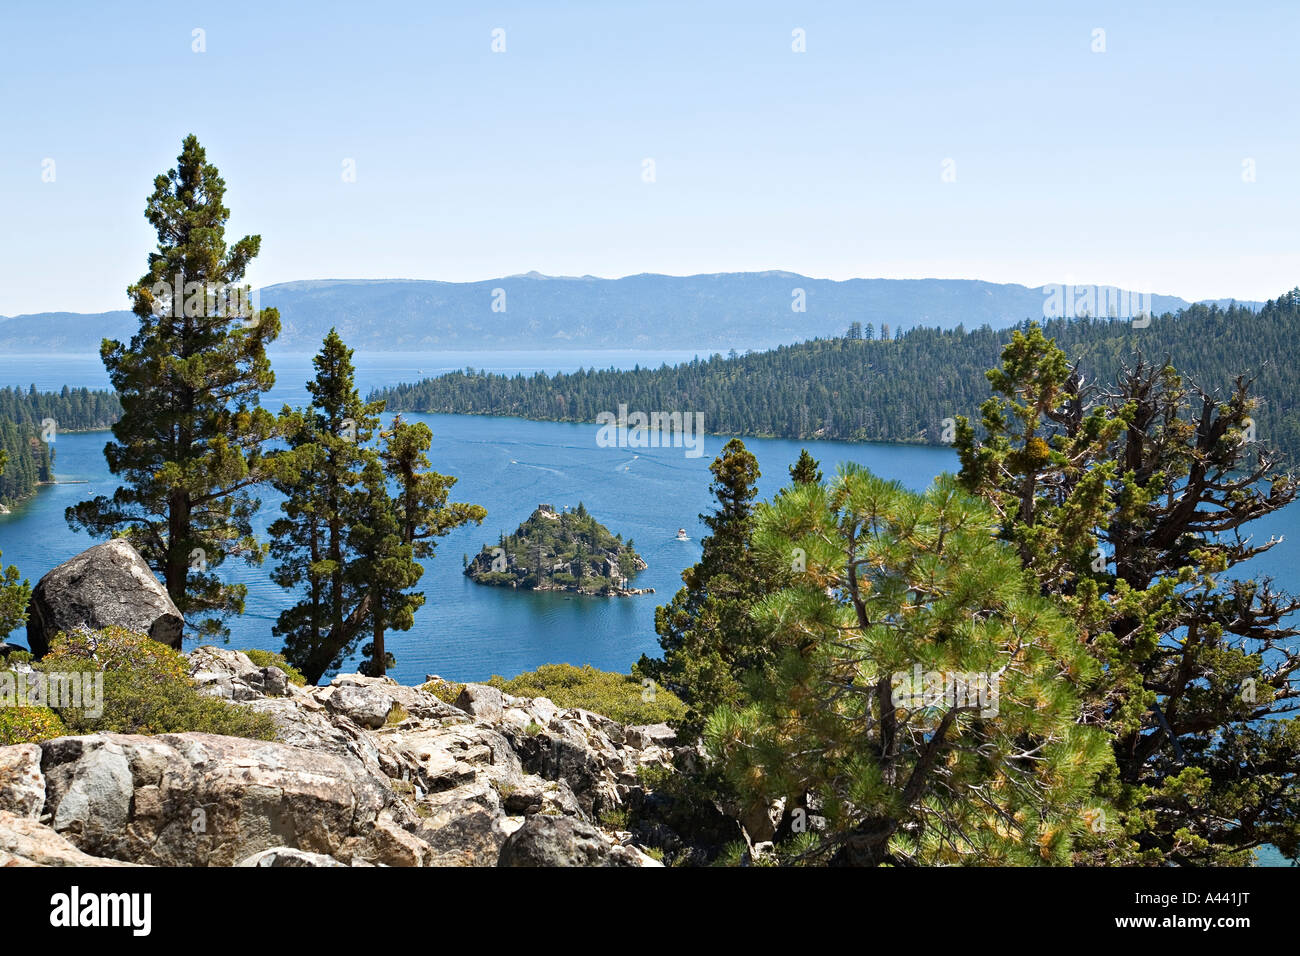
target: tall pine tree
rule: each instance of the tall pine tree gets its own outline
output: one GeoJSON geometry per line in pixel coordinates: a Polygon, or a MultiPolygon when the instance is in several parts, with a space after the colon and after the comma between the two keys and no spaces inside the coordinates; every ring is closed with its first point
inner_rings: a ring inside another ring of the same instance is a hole
{"type": "Polygon", "coordinates": [[[425,602],[425,594],[412,590],[423,575],[423,568],[414,558],[412,545],[405,541],[396,501],[390,492],[388,477],[378,456],[371,456],[365,465],[354,523],[348,533],[356,557],[348,573],[366,601],[370,640],[362,649],[364,659],[358,670],[370,676],[382,676],[396,662],[384,645],[387,630],[408,630],[414,625],[414,614],[425,602]]]}
{"type": "Polygon", "coordinates": [[[280,318],[274,309],[253,312],[248,288],[242,284],[248,264],[260,250],[260,236],[248,236],[229,246],[224,236],[229,213],[223,202],[226,185],[194,135],[185,138],[175,169],[158,176],[144,213],[159,237],[146,274],[128,289],[140,327],[129,344],[105,339],[100,354],[124,409],[104,452],[111,472],[124,482],[111,496],[101,496],[67,509],[68,522],[98,538],[124,534],[162,578],[174,603],[205,635],[228,632],[220,620],[243,611],[246,588],[223,581],[218,569],[232,557],[259,564],[266,550],[253,536],[250,520],[259,505],[251,490],[267,477],[263,449],[275,432],[275,417],[260,405],[260,398],[275,382],[264,347],[278,336],[280,318]]]}
{"type": "Polygon", "coordinates": [[[361,558],[355,569],[356,578],[369,596],[369,617],[372,641],[361,650],[370,659],[364,669],[370,676],[383,676],[394,660],[385,648],[385,631],[411,629],[415,611],[425,604],[425,594],[411,591],[424,572],[420,560],[434,556],[437,539],[466,523],[481,524],[487,513],[482,506],[447,501],[450,491],[458,479],[433,471],[427,455],[432,443],[432,431],[423,423],[406,423],[398,415],[383,433],[377,463],[367,466],[362,476],[365,496],[354,535],[361,558]],[[390,479],[394,487],[390,495],[387,483],[390,479]]]}
{"type": "Polygon", "coordinates": [[[270,526],[272,557],[277,561],[272,580],[285,589],[303,592],[300,602],[280,613],[273,632],[284,639],[283,654],[313,683],[339,668],[354,645],[370,605],[366,596],[346,571],[353,555],[347,536],[357,510],[362,470],[375,454],[366,447],[378,427],[382,403],[363,403],[355,386],[352,352],[332,329],[313,363],[317,374],[307,387],[312,399],[309,408],[282,411],[281,422],[288,448],[275,456],[274,485],[286,498],[280,507],[284,515],[270,526]]]}
{"type": "Polygon", "coordinates": [[[1099,796],[1118,807],[1120,819],[1080,854],[1080,862],[1205,865],[1249,863],[1255,849],[1269,842],[1293,859],[1300,855],[1300,722],[1294,716],[1300,695],[1300,658],[1292,616],[1300,603],[1263,580],[1246,577],[1241,566],[1278,542],[1251,538],[1249,523],[1284,508],[1297,496],[1295,480],[1278,469],[1276,454],[1254,435],[1258,400],[1241,377],[1217,394],[1189,385],[1169,364],[1137,360],[1103,388],[1093,387],[1038,328],[1032,327],[1005,347],[1001,366],[988,373],[995,393],[983,406],[983,437],[960,419],[957,438],[964,486],[989,501],[1001,517],[1003,531],[1045,593],[1059,596],[1076,620],[1083,641],[1105,670],[1103,679],[1085,694],[1085,720],[1109,731],[1116,766],[1099,784],[1099,796]]]}
{"type": "Polygon", "coordinates": [[[805,568],[755,606],[754,616],[779,654],[775,667],[748,675],[752,705],[722,705],[709,716],[705,737],[711,754],[739,792],[761,802],[800,806],[803,824],[786,828],[779,855],[793,861],[865,865],[1066,864],[1090,808],[1093,781],[1109,760],[1104,734],[1078,724],[1079,700],[1074,685],[1097,671],[1069,623],[1024,575],[1014,551],[996,539],[997,519],[988,506],[961,493],[950,475],[917,496],[854,465],[844,465],[830,485],[798,484],[757,509],[753,547],[776,562],[797,551],[805,568]]]}
{"type": "Polygon", "coordinates": [[[681,574],[684,585],[669,604],[656,608],[655,625],[663,652],[662,660],[643,656],[637,664],[638,672],[659,682],[688,703],[688,714],[678,725],[684,733],[699,734],[710,711],[724,703],[740,703],[746,699],[741,677],[764,666],[771,656],[761,631],[750,617],[751,606],[780,579],[779,567],[760,563],[752,548],[750,538],[756,483],[760,475],[756,459],[739,439],[731,439],[710,467],[714,480],[710,488],[718,503],[716,511],[699,516],[711,532],[703,541],[701,559],[681,574]]]}
{"type": "MultiPolygon", "coordinates": [[[[27,609],[31,589],[27,581],[20,578],[18,569],[12,565],[6,568],[0,563],[0,640],[26,621],[27,609]]],[[[7,464],[7,455],[0,450],[0,474],[3,474],[7,464]]]]}
{"type": "Polygon", "coordinates": [[[280,424],[289,447],[273,457],[274,483],[285,496],[281,517],[271,525],[272,553],[278,563],[272,578],[285,589],[302,592],[299,603],[281,613],[274,632],[285,639],[283,654],[313,683],[340,668],[365,635],[372,639],[362,648],[364,672],[381,677],[394,662],[384,643],[387,630],[409,630],[425,597],[412,590],[424,572],[420,560],[434,556],[436,539],[467,522],[481,523],[487,512],[479,506],[447,501],[456,479],[432,471],[427,454],[433,435],[423,423],[405,423],[398,415],[387,430],[378,431],[383,404],[362,402],[355,386],[352,353],[332,329],[314,361],[316,376],[307,386],[313,400],[307,409],[283,410],[280,424]]]}
{"type": "Polygon", "coordinates": [[[790,479],[796,484],[820,484],[823,480],[823,474],[820,469],[818,461],[811,456],[807,449],[801,449],[800,455],[796,463],[789,468],[790,479]]]}

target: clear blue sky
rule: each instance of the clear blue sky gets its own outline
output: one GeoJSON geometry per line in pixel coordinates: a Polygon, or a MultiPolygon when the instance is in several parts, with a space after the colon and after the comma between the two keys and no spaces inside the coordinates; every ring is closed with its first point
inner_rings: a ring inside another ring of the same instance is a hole
{"type": "Polygon", "coordinates": [[[0,10],[0,313],[126,308],[125,286],[142,273],[154,239],[141,214],[154,175],[172,166],[183,135],[195,131],[226,179],[234,233],[261,232],[264,251],[249,277],[256,284],[324,277],[480,279],[522,272],[609,275],[785,269],[819,277],[951,277],[1023,282],[1109,283],[1189,297],[1267,298],[1300,283],[1300,75],[1296,65],[1300,4],[1287,2],[741,2],[398,3],[6,2],[0,10]],[[506,53],[492,53],[492,29],[505,29],[506,53]],[[206,30],[206,53],[192,53],[193,29],[206,30]],[[793,29],[806,30],[806,53],[791,51],[793,29]],[[1105,29],[1106,53],[1092,53],[1094,28],[1105,29]],[[356,183],[342,182],[342,162],[356,160],[356,183]],[[642,182],[643,159],[655,160],[656,183],[642,182]],[[55,182],[41,182],[44,159],[55,160],[55,182]],[[942,182],[943,160],[955,161],[956,182],[942,182]],[[1257,181],[1243,183],[1243,160],[1254,160],[1257,181]]]}

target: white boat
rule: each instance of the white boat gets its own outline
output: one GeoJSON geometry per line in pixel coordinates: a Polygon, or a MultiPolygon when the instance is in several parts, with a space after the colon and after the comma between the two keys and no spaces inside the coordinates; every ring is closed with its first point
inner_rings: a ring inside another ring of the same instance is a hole
{"type": "Polygon", "coordinates": [[[680,527],[677,532],[676,538],[680,541],[684,541],[689,540],[685,529],[680,527]]]}

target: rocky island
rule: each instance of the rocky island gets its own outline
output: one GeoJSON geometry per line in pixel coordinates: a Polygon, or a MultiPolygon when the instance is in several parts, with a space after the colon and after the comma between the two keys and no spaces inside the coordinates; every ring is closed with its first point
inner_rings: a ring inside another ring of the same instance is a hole
{"type": "Polygon", "coordinates": [[[465,574],[477,583],[532,590],[560,590],[592,595],[627,596],[654,592],[653,588],[633,588],[628,585],[628,579],[648,567],[634,549],[632,540],[623,541],[621,534],[614,534],[588,513],[580,501],[575,509],[558,512],[550,504],[540,504],[512,535],[502,535],[496,545],[487,545],[472,559],[466,558],[465,574]]]}

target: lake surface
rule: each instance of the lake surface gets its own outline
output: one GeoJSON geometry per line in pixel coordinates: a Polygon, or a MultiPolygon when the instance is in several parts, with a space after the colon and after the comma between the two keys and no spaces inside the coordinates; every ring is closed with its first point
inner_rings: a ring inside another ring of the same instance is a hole
{"type": "MultiPolygon", "coordinates": [[[[619,449],[596,446],[597,426],[449,415],[409,415],[430,425],[435,437],[431,457],[435,469],[459,478],[452,499],[484,505],[489,516],[481,527],[461,528],[441,540],[420,584],[428,599],[411,631],[391,633],[386,640],[398,663],[391,676],[407,684],[434,673],[461,680],[482,680],[495,673],[509,677],[548,662],[569,662],[625,672],[642,653],[658,653],[653,611],[680,588],[680,572],[698,559],[704,528],[697,515],[711,508],[709,465],[727,438],[707,435],[701,457],[687,458],[683,448],[619,449]],[[638,587],[655,587],[656,594],[617,599],[477,586],[462,575],[462,557],[516,528],[541,503],[575,506],[580,501],[611,530],[633,540],[650,567],[633,580],[638,587]],[[678,527],[687,528],[690,541],[675,540],[678,527]]],[[[31,581],[95,542],[68,528],[62,512],[76,502],[115,490],[102,454],[108,433],[61,434],[56,441],[56,472],[60,481],[0,518],[0,552],[31,581]]],[[[687,360],[696,353],[574,352],[570,353],[357,353],[358,382],[362,390],[468,365],[507,372],[640,365],[687,360]]],[[[947,448],[752,439],[746,441],[761,467],[760,495],[767,498],[788,480],[787,469],[806,444],[829,473],[840,460],[854,460],[919,490],[956,461],[947,448]]],[[[230,621],[232,646],[280,649],[270,627],[293,598],[269,581],[266,570],[227,563],[221,571],[249,588],[245,615],[230,621]]],[[[13,356],[0,358],[0,386],[34,383],[42,390],[71,386],[105,387],[107,382],[97,356],[13,356]]],[[[274,355],[278,382],[266,404],[305,403],[310,355],[274,355]]],[[[255,528],[261,533],[279,515],[279,496],[266,488],[255,528]]]]}
{"type": "MultiPolygon", "coordinates": [[[[670,599],[680,585],[680,572],[698,559],[703,528],[697,516],[710,507],[708,466],[726,440],[708,435],[701,458],[687,458],[681,448],[621,449],[596,446],[597,426],[528,422],[514,419],[439,415],[409,415],[428,424],[435,433],[431,459],[438,471],[459,477],[452,499],[484,505],[489,516],[481,527],[460,528],[441,540],[420,584],[428,599],[412,631],[391,633],[386,640],[398,663],[391,676],[410,684],[433,672],[460,680],[482,680],[495,673],[510,676],[548,662],[584,663],[625,672],[643,652],[657,652],[653,607],[670,599]],[[612,531],[631,539],[650,567],[633,579],[637,587],[654,587],[657,594],[623,598],[523,592],[474,584],[462,574],[462,557],[512,531],[541,503],[576,506],[580,501],[612,531]],[[687,528],[690,541],[675,540],[678,527],[687,528]]],[[[0,553],[31,580],[95,542],[66,526],[64,508],[97,494],[111,494],[117,483],[107,472],[102,453],[107,433],[60,434],[55,450],[58,480],[87,483],[50,486],[0,520],[0,553]]],[[[925,487],[936,474],[953,466],[954,456],[943,448],[810,444],[826,469],[839,460],[855,460],[915,488],[925,487]]],[[[228,564],[221,570],[249,587],[246,614],[230,622],[232,647],[280,648],[270,629],[279,611],[293,603],[288,594],[270,582],[265,571],[228,564]]],[[[766,498],[785,483],[786,471],[803,446],[798,442],[747,440],[763,471],[759,494],[766,498]]],[[[278,496],[267,488],[255,526],[260,534],[278,514],[278,496]]]]}

